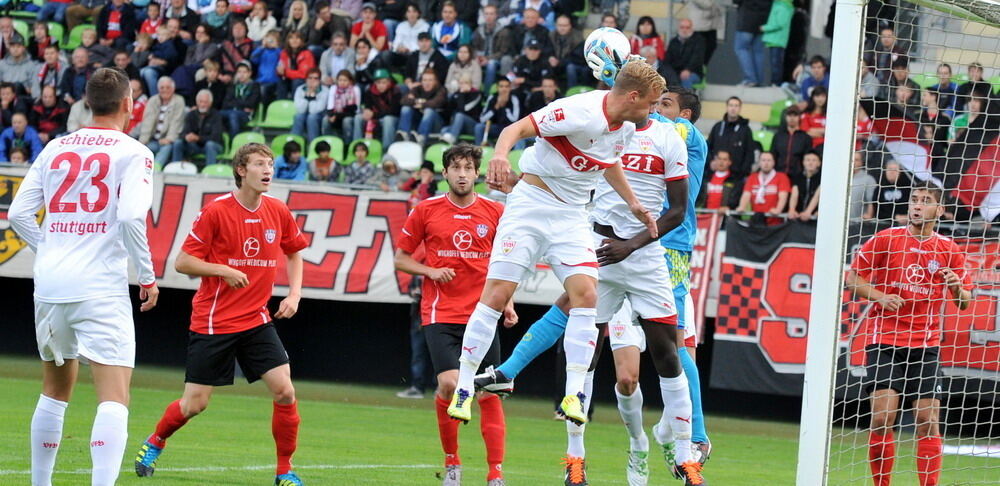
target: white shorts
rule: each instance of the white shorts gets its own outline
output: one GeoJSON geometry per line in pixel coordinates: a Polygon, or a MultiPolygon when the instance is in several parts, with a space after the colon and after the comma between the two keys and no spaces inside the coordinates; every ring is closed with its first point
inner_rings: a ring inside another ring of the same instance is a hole
{"type": "MultiPolygon", "coordinates": [[[[616,264],[600,267],[597,291],[598,296],[597,323],[609,322],[626,300],[631,304],[632,311],[645,320],[677,325],[677,314],[669,271],[664,263],[662,247],[654,242],[634,252],[624,260],[616,264]]],[[[599,247],[604,236],[591,232],[595,247],[599,247]]]]}
{"type": "MultiPolygon", "coordinates": [[[[608,324],[609,341],[612,351],[634,345],[641,352],[645,352],[646,346],[644,331],[637,321],[637,317],[627,299],[619,311],[612,317],[608,324]]],[[[683,329],[686,346],[697,346],[697,333],[689,314],[685,321],[691,323],[683,329]]],[[[685,313],[690,314],[693,308],[690,295],[687,295],[688,303],[685,307],[685,313]]]]}
{"type": "Polygon", "coordinates": [[[85,358],[90,361],[105,365],[134,367],[135,353],[135,338],[131,302],[128,295],[96,299],[83,302],[58,304],[35,302],[36,337],[40,357],[44,361],[55,361],[60,367],[66,359],[85,358]]]}
{"type": "Polygon", "coordinates": [[[562,281],[573,274],[583,274],[598,279],[596,254],[592,245],[587,212],[584,207],[569,205],[560,201],[547,191],[527,183],[517,183],[507,199],[505,209],[498,225],[487,278],[519,282],[526,272],[531,271],[542,258],[551,266],[556,276],[562,281]],[[512,265],[521,267],[512,272],[512,265]]]}

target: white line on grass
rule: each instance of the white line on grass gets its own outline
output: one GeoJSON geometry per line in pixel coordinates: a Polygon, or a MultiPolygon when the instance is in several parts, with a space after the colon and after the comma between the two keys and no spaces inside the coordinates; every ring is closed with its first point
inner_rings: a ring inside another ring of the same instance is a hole
{"type": "MultiPolygon", "coordinates": [[[[438,466],[423,464],[396,465],[386,464],[355,464],[333,465],[329,464],[311,465],[304,465],[296,464],[294,470],[340,470],[377,468],[378,469],[429,469],[438,468],[438,466]]],[[[248,466],[219,466],[174,468],[166,467],[157,469],[157,471],[168,472],[216,472],[239,471],[253,471],[273,469],[275,465],[252,465],[248,466]]],[[[74,470],[64,471],[55,470],[55,474],[65,474],[88,475],[92,473],[91,469],[78,469],[74,470]]],[[[31,470],[0,470],[0,476],[11,475],[31,475],[31,470]]],[[[129,472],[133,469],[123,469],[123,472],[129,472]]]]}

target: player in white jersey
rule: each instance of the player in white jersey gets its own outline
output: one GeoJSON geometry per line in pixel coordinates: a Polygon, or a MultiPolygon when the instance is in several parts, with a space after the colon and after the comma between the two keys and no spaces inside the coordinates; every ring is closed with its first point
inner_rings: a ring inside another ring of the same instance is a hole
{"type": "Polygon", "coordinates": [[[153,153],[125,133],[133,107],[129,79],[118,69],[103,68],[96,71],[87,82],[85,99],[93,114],[92,125],[49,142],[29,169],[10,208],[9,218],[15,231],[37,253],[34,264],[36,336],[43,365],[43,389],[31,422],[32,485],[49,486],[62,434],[63,418],[77,376],[79,359],[89,360],[99,402],[90,440],[93,486],[112,486],[118,477],[127,436],[129,387],[135,352],[134,327],[128,285],[128,259],[136,266],[143,312],[156,306],[158,295],[146,234],[146,217],[152,202],[153,153]],[[44,207],[45,215],[40,228],[35,214],[44,207]]]}
{"type": "Polygon", "coordinates": [[[525,138],[537,136],[536,144],[521,157],[522,180],[511,191],[498,228],[485,286],[479,303],[470,318],[463,342],[458,385],[448,410],[450,417],[465,421],[470,419],[474,377],[491,343],[502,311],[522,279],[544,257],[563,284],[571,302],[564,342],[567,359],[566,395],[558,409],[568,420],[581,424],[588,420],[583,408],[585,379],[596,345],[596,299],[597,257],[590,237],[585,206],[601,175],[627,203],[632,216],[647,226],[652,238],[658,235],[652,215],[636,197],[626,179],[619,158],[633,134],[635,123],[644,124],[665,82],[650,66],[640,62],[629,62],[621,69],[615,88],[609,91],[595,91],[558,100],[505,128],[497,141],[494,158],[490,161],[487,182],[496,189],[506,183],[511,168],[507,156],[514,144],[525,138]]]}

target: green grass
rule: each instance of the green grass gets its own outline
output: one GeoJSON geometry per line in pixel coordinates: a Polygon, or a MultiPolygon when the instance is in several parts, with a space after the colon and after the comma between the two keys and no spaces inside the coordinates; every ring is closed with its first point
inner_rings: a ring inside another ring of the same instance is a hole
{"type": "MultiPolygon", "coordinates": [[[[297,385],[302,423],[295,462],[297,471],[309,485],[433,485],[442,460],[431,399],[409,400],[395,398],[394,389],[301,381],[297,385]]],[[[129,443],[119,485],[263,485],[273,483],[273,444],[270,434],[271,403],[263,386],[242,384],[218,389],[207,411],[176,433],[160,461],[156,477],[139,479],[131,472],[134,450],[151,431],[166,405],[180,395],[183,370],[139,367],[133,380],[129,443]]],[[[792,424],[709,416],[708,423],[715,451],[704,472],[712,485],[794,485],[798,427],[792,424]]],[[[562,484],[560,459],[565,449],[565,425],[552,420],[551,404],[540,400],[516,398],[505,401],[508,428],[505,473],[510,485],[562,484]]],[[[0,484],[26,484],[29,470],[28,426],[39,389],[40,365],[29,359],[0,356],[0,484]]],[[[87,484],[90,461],[87,445],[96,401],[85,369],[67,414],[55,479],[56,484],[87,484]]],[[[625,484],[623,466],[628,442],[613,404],[601,404],[587,430],[588,474],[592,485],[625,484]]],[[[485,456],[477,425],[461,427],[465,484],[485,484],[485,456]]],[[[864,450],[850,451],[859,466],[838,474],[830,484],[864,484],[864,450]]],[[[652,463],[652,484],[675,484],[658,460],[652,463]]],[[[984,465],[975,459],[946,457],[947,467],[973,467],[984,465]]],[[[903,473],[894,482],[900,484],[916,484],[915,475],[903,473]]],[[[897,470],[913,470],[912,460],[904,457],[897,461],[897,470]]],[[[647,425],[659,414],[647,408],[647,425]]],[[[941,484],[966,484],[945,476],[941,484]]]]}

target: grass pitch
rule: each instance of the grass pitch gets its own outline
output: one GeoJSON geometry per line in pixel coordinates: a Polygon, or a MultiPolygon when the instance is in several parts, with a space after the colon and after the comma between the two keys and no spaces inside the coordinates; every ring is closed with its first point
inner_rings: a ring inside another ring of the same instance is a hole
{"type": "MultiPolygon", "coordinates": [[[[408,400],[395,398],[395,389],[312,382],[296,383],[302,422],[294,468],[309,485],[435,485],[442,460],[432,399],[408,400]]],[[[119,485],[171,486],[176,485],[273,485],[274,452],[270,429],[271,403],[263,386],[242,384],[218,389],[207,411],[172,437],[153,478],[137,478],[132,470],[132,459],[140,443],[152,430],[166,405],[181,395],[183,370],[139,366],[133,380],[129,441],[119,485]]],[[[708,424],[715,451],[704,472],[711,485],[794,485],[798,427],[792,424],[709,416],[708,424]]],[[[505,475],[510,485],[562,485],[561,458],[565,450],[565,424],[553,420],[550,402],[516,397],[505,401],[508,428],[505,475]]],[[[0,485],[29,483],[30,455],[28,444],[30,418],[40,389],[40,366],[35,360],[0,356],[0,485]]],[[[89,485],[89,434],[96,403],[86,368],[67,413],[54,483],[62,485],[89,485]]],[[[587,431],[588,475],[592,485],[623,485],[627,438],[614,404],[601,402],[587,431]]],[[[485,484],[485,454],[478,428],[478,408],[472,422],[460,430],[464,484],[485,484]]],[[[866,450],[846,452],[855,466],[837,474],[831,484],[865,484],[866,450]]],[[[974,477],[978,480],[990,460],[945,456],[946,468],[980,468],[974,477]]],[[[651,484],[680,484],[669,476],[659,456],[651,454],[651,484]]],[[[915,474],[905,472],[893,479],[900,484],[916,484],[915,474]]],[[[913,471],[912,458],[900,457],[896,470],[913,471]]],[[[941,484],[969,484],[956,475],[946,473],[941,484]]],[[[646,407],[647,429],[659,415],[654,409],[646,407]]],[[[900,455],[909,454],[909,443],[899,447],[900,455]]],[[[647,401],[659,403],[654,396],[647,401]]]]}

